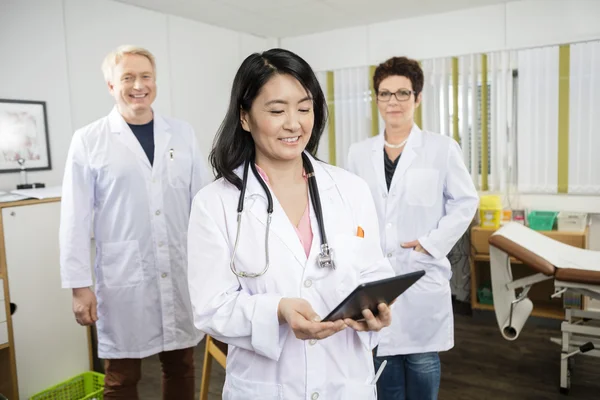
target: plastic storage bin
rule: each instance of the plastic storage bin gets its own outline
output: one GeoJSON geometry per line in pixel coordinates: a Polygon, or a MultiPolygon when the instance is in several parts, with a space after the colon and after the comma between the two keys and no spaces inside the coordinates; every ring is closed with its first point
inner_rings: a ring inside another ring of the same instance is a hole
{"type": "Polygon", "coordinates": [[[477,296],[480,304],[493,305],[493,295],[490,282],[486,282],[482,284],[481,284],[479,288],[477,290],[477,296]]]}
{"type": "Polygon", "coordinates": [[[549,231],[553,229],[556,219],[558,212],[544,211],[533,211],[528,214],[528,223],[530,228],[534,230],[541,231],[549,231]]]}
{"type": "Polygon", "coordinates": [[[588,218],[587,213],[568,212],[560,211],[557,217],[558,222],[557,225],[559,231],[569,231],[582,232],[586,229],[588,218]]]}
{"type": "Polygon", "coordinates": [[[32,396],[29,400],[102,400],[104,387],[104,375],[94,372],[85,372],[59,384],[52,387],[32,396]]]}
{"type": "Polygon", "coordinates": [[[499,196],[491,195],[487,195],[485,196],[481,196],[480,201],[479,211],[480,215],[480,226],[484,228],[497,229],[499,228],[501,223],[502,205],[501,200],[499,196]]]}

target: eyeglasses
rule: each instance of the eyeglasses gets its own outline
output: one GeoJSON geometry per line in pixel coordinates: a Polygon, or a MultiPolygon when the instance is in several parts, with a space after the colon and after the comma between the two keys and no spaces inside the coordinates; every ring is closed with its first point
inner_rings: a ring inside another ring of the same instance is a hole
{"type": "Polygon", "coordinates": [[[416,92],[408,89],[399,89],[396,93],[392,93],[386,90],[377,93],[377,98],[379,101],[386,102],[390,100],[392,95],[394,95],[398,101],[406,101],[410,99],[412,93],[413,95],[413,92],[416,96],[416,92]]]}

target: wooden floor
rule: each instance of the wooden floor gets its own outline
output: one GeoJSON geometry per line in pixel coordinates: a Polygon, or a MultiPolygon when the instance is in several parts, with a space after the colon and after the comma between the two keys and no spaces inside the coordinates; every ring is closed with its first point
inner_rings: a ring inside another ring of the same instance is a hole
{"type": "Polygon", "coordinates": [[[493,313],[487,312],[475,317],[460,315],[455,316],[455,347],[451,351],[441,354],[442,368],[442,379],[439,398],[444,400],[475,399],[522,400],[563,399],[600,399],[600,359],[582,356],[577,356],[571,382],[572,386],[569,396],[559,395],[560,363],[560,347],[549,340],[550,336],[560,337],[560,328],[558,324],[554,327],[534,326],[535,322],[529,321],[516,341],[508,342],[500,336],[493,313]]]}
{"type": "MultiPolygon", "coordinates": [[[[455,315],[455,347],[451,351],[441,354],[442,366],[442,377],[439,400],[481,400],[485,399],[528,400],[558,399],[585,400],[600,399],[600,359],[581,356],[576,357],[570,396],[559,395],[560,347],[549,340],[550,336],[558,336],[560,326],[535,326],[535,322],[529,321],[517,341],[510,342],[503,339],[498,330],[492,313],[488,312],[474,316],[455,315]]],[[[146,400],[160,400],[160,366],[157,357],[152,357],[144,363],[142,381],[140,387],[140,398],[146,400]]],[[[224,370],[214,362],[209,399],[214,400],[221,399],[220,394],[224,379],[224,370]]],[[[199,388],[204,345],[203,341],[196,352],[197,384],[199,388]]]]}

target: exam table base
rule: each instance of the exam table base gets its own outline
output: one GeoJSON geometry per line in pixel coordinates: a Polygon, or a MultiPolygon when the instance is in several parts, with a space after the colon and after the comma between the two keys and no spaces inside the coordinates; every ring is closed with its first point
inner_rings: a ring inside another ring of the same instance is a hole
{"type": "MultiPolygon", "coordinates": [[[[600,345],[600,326],[594,324],[600,322],[600,312],[579,310],[575,309],[565,309],[565,319],[561,324],[562,338],[551,338],[551,341],[561,346],[561,355],[570,353],[578,348],[585,343],[592,342],[596,348],[580,355],[595,357],[600,357],[600,345]]],[[[568,282],[555,281],[555,289],[557,292],[565,289],[570,292],[574,292],[581,295],[591,296],[591,298],[600,299],[600,288],[591,285],[579,284],[568,282]]],[[[570,381],[573,371],[574,357],[570,357],[565,359],[561,357],[560,378],[560,392],[566,394],[570,391],[570,381]]]]}

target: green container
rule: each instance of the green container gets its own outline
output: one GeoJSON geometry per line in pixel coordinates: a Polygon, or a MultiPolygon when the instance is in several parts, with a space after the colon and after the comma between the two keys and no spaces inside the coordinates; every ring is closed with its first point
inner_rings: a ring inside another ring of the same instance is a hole
{"type": "Polygon", "coordinates": [[[528,214],[528,224],[531,229],[538,231],[549,231],[553,229],[558,213],[559,212],[543,211],[533,211],[528,214]]]}
{"type": "Polygon", "coordinates": [[[478,300],[480,304],[493,305],[493,296],[490,283],[487,282],[483,284],[477,289],[477,294],[478,300]]]}
{"type": "Polygon", "coordinates": [[[32,396],[30,400],[103,400],[104,375],[96,372],[85,372],[59,384],[52,387],[32,396]]]}

